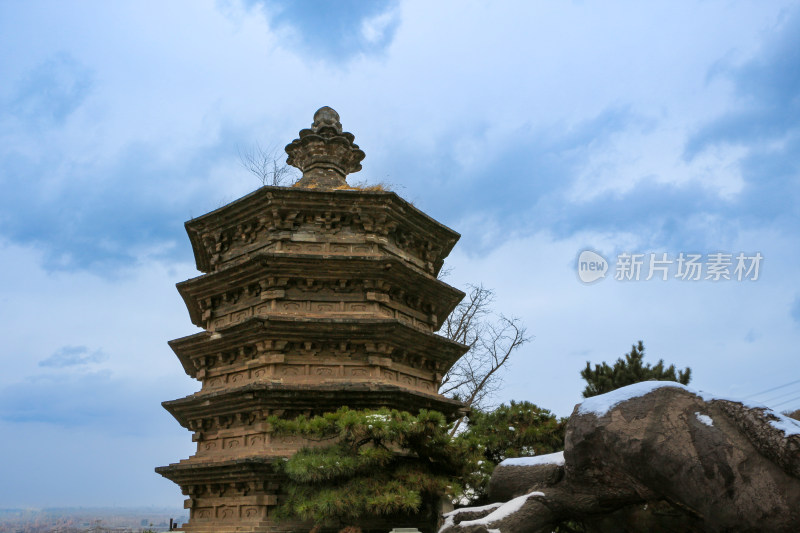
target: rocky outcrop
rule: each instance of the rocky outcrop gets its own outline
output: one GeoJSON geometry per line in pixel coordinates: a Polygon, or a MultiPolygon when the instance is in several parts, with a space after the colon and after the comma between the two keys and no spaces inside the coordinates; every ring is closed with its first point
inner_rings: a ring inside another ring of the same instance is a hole
{"type": "Polygon", "coordinates": [[[558,456],[506,461],[496,468],[490,486],[490,498],[507,502],[478,510],[461,510],[448,514],[442,532],[479,532],[528,533],[548,532],[567,519],[579,522],[590,532],[682,531],[713,532],[746,531],[795,532],[800,524],[800,424],[764,408],[746,406],[738,402],[710,397],[673,382],[645,382],[589,399],[576,407],[568,423],[563,463],[558,456]]]}

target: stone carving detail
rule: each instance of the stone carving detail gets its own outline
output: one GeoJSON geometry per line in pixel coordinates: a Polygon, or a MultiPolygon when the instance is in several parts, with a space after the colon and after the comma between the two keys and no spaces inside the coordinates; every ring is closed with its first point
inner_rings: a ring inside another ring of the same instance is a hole
{"type": "Polygon", "coordinates": [[[314,372],[317,376],[324,376],[322,377],[332,376],[336,374],[336,372],[333,368],[329,367],[317,367],[314,372]]]}
{"type": "Polygon", "coordinates": [[[254,519],[262,517],[263,515],[261,508],[252,506],[242,506],[242,517],[249,519],[254,519]]]}

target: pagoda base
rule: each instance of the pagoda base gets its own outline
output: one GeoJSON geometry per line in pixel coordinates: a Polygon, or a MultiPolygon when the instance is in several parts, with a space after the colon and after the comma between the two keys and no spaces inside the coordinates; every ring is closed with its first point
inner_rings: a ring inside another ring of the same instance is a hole
{"type": "MultiPolygon", "coordinates": [[[[218,520],[204,521],[191,518],[189,522],[178,530],[193,533],[303,533],[311,531],[314,527],[313,523],[286,520],[280,521],[268,519],[250,523],[244,520],[232,520],[226,523],[218,520]]],[[[411,519],[407,516],[394,518],[390,517],[382,517],[370,522],[360,520],[357,525],[363,533],[387,533],[398,527],[416,528],[422,533],[435,533],[438,529],[438,525],[435,521],[420,515],[411,519]]],[[[343,528],[350,524],[344,524],[334,527],[321,527],[315,532],[324,533],[337,533],[343,528]]]]}
{"type": "MultiPolygon", "coordinates": [[[[286,479],[272,468],[273,461],[283,459],[261,458],[248,458],[214,462],[197,462],[191,459],[163,467],[156,468],[156,472],[178,484],[184,494],[189,496],[184,505],[190,512],[190,520],[179,530],[194,533],[273,533],[308,532],[314,527],[314,523],[276,517],[276,510],[283,497],[281,486],[286,479]]],[[[362,533],[385,533],[397,527],[414,527],[425,533],[433,533],[438,530],[439,508],[436,502],[428,502],[419,513],[412,515],[403,514],[361,518],[355,523],[342,522],[339,526],[324,527],[317,530],[321,533],[335,533],[347,525],[355,525],[361,528],[362,533]]]]}

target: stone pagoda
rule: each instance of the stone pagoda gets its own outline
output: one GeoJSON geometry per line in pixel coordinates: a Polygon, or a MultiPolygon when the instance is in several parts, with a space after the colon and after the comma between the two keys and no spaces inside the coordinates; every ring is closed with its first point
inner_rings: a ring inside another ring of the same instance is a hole
{"type": "MultiPolygon", "coordinates": [[[[439,411],[454,419],[464,406],[437,393],[443,375],[468,348],[434,334],[464,295],[435,277],[459,236],[390,191],[354,189],[346,184],[346,174],[360,170],[364,156],[351,133],[343,132],[337,112],[325,106],[315,113],[313,125],[286,147],[288,163],[302,170],[302,178],[292,187],[267,186],[185,224],[201,276],[177,284],[193,323],[205,331],[169,342],[188,375],[202,382],[200,392],[162,404],[192,434],[198,450],[190,458],[155,470],[181,487],[191,519],[182,530],[200,533],[308,531],[310,525],[274,520],[274,509],[282,499],[281,478],[271,466],[309,443],[298,437],[274,437],[269,431],[267,416],[274,415],[290,418],[303,414],[319,414],[346,406],[354,409],[387,407],[414,412],[424,408],[439,411]]],[[[365,533],[400,526],[432,531],[430,508],[428,514],[360,524],[365,533]]]]}

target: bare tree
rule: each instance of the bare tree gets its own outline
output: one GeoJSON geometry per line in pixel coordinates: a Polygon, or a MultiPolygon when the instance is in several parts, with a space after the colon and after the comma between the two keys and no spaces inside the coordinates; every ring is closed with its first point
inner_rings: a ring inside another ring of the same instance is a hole
{"type": "Polygon", "coordinates": [[[258,142],[247,150],[238,149],[239,160],[243,167],[256,176],[263,185],[281,186],[292,181],[296,176],[295,169],[282,161],[284,155],[275,147],[263,148],[258,142]]]}
{"type": "MultiPolygon", "coordinates": [[[[444,376],[439,392],[444,395],[462,401],[467,407],[480,409],[488,407],[488,400],[502,385],[501,369],[507,366],[511,355],[529,339],[526,335],[526,330],[518,318],[508,318],[502,315],[494,315],[491,308],[494,297],[493,291],[480,285],[470,285],[467,296],[456,308],[445,321],[440,332],[443,336],[466,345],[470,348],[444,376]]],[[[462,422],[462,417],[453,427],[450,434],[455,434],[462,422]]]]}

